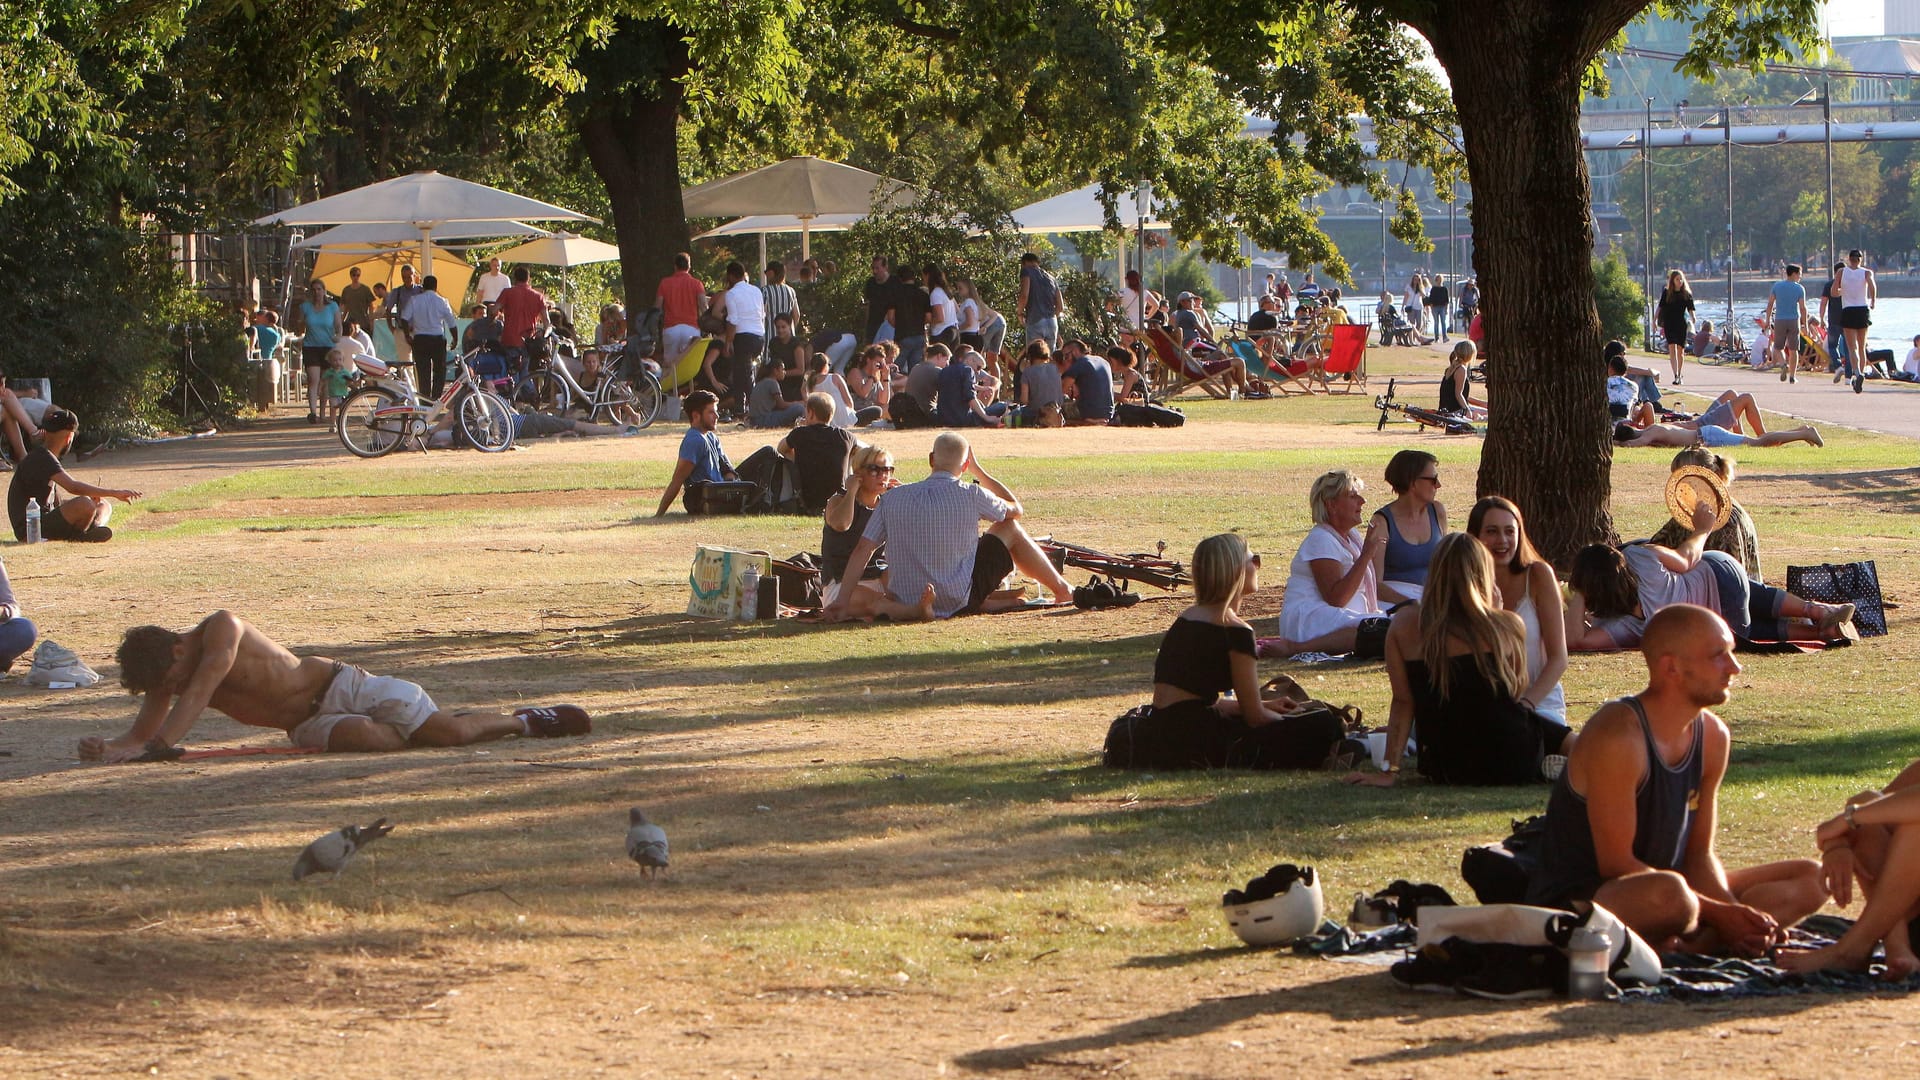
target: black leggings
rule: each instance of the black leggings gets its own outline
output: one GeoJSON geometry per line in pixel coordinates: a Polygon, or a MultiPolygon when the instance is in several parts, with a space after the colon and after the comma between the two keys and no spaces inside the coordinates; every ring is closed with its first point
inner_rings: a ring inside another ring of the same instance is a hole
{"type": "Polygon", "coordinates": [[[1328,712],[1312,712],[1256,727],[1225,716],[1198,700],[1189,700],[1151,711],[1132,724],[1130,758],[1133,768],[1163,770],[1214,768],[1238,768],[1260,770],[1319,768],[1346,733],[1341,720],[1328,712]]]}

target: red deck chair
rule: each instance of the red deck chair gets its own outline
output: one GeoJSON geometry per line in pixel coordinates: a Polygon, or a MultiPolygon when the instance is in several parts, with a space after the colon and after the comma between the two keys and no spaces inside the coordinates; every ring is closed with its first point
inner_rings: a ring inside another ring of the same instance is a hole
{"type": "Polygon", "coordinates": [[[1161,397],[1171,398],[1191,388],[1197,387],[1216,399],[1226,399],[1230,395],[1217,376],[1208,375],[1189,351],[1183,347],[1164,328],[1152,327],[1146,331],[1157,366],[1162,376],[1161,397]]]}
{"type": "Polygon", "coordinates": [[[1329,356],[1324,366],[1326,387],[1329,393],[1349,393],[1365,389],[1367,378],[1365,363],[1368,334],[1368,326],[1349,323],[1336,325],[1330,328],[1329,356]]]}

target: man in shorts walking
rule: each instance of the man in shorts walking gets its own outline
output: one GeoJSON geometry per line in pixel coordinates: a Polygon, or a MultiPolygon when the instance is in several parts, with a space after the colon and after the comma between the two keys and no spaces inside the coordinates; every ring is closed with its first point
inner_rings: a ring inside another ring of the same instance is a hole
{"type": "Polygon", "coordinates": [[[1780,364],[1780,380],[1788,382],[1798,382],[1795,374],[1800,353],[1800,327],[1808,322],[1805,288],[1800,282],[1801,268],[1798,264],[1787,264],[1784,279],[1773,284],[1769,294],[1765,319],[1772,329],[1769,351],[1780,364]]]}
{"type": "Polygon", "coordinates": [[[319,657],[297,657],[240,617],[222,609],[183,634],[152,625],[128,629],[117,652],[123,686],[144,700],[131,730],[116,738],[85,737],[78,746],[81,760],[109,762],[170,760],[181,756],[177,746],[208,706],[243,724],[284,730],[296,746],[333,752],[382,752],[418,746],[460,746],[512,736],[552,737],[586,734],[592,729],[586,711],[571,705],[521,709],[509,714],[441,710],[419,685],[395,678],[370,675],[357,667],[319,657]]]}

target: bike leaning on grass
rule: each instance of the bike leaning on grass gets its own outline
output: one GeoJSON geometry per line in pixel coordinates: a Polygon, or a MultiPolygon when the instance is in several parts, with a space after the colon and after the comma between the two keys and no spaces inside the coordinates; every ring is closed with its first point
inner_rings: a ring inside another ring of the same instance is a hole
{"type": "Polygon", "coordinates": [[[563,417],[580,410],[591,423],[648,426],[657,418],[663,393],[658,379],[640,363],[630,375],[626,370],[630,363],[626,350],[595,350],[600,356],[599,376],[591,389],[583,386],[573,375],[561,352],[562,344],[550,332],[546,347],[532,360],[529,372],[514,388],[513,403],[536,411],[563,417]],[[634,417],[625,416],[625,409],[631,409],[634,417]]]}
{"type": "Polygon", "coordinates": [[[335,431],[341,443],[351,453],[364,459],[384,455],[410,439],[424,451],[433,428],[451,414],[456,432],[483,452],[499,452],[513,445],[515,434],[514,412],[507,402],[481,384],[470,367],[477,350],[449,362],[454,374],[437,400],[422,401],[412,386],[376,360],[358,359],[363,376],[372,380],[349,394],[339,412],[335,431]]]}

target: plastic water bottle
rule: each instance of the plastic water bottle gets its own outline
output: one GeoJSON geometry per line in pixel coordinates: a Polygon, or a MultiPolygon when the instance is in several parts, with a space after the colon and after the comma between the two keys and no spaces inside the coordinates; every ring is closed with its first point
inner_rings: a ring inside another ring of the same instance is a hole
{"type": "Polygon", "coordinates": [[[1569,963],[1568,997],[1572,999],[1598,1000],[1606,997],[1609,989],[1608,968],[1611,955],[1611,941],[1603,931],[1581,926],[1570,935],[1567,951],[1569,963]]]}
{"type": "Polygon", "coordinates": [[[25,543],[36,544],[42,542],[42,528],[41,524],[42,510],[37,498],[30,498],[25,511],[25,543]]]}
{"type": "Polygon", "coordinates": [[[742,575],[742,585],[735,618],[743,621],[755,619],[757,613],[758,597],[758,588],[761,575],[756,565],[750,564],[742,575]]]}

